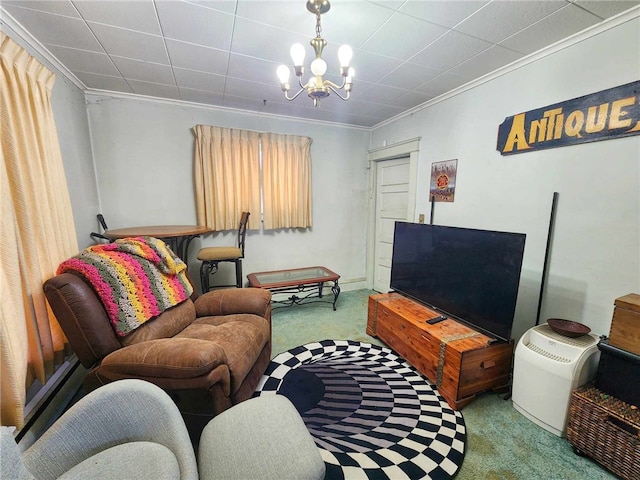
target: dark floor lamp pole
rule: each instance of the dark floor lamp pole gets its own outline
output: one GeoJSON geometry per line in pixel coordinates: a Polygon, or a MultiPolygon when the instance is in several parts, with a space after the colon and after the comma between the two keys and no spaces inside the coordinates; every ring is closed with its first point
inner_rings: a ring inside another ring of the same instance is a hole
{"type": "Polygon", "coordinates": [[[554,192],[550,217],[546,246],[544,262],[539,295],[536,320],[535,325],[539,325],[540,319],[541,308],[543,297],[544,289],[546,282],[548,264],[550,249],[555,218],[558,196],[559,196],[558,192],[554,192]]]}
{"type": "Polygon", "coordinates": [[[433,194],[431,197],[431,201],[430,220],[430,224],[433,225],[434,213],[435,197],[433,194]]]}

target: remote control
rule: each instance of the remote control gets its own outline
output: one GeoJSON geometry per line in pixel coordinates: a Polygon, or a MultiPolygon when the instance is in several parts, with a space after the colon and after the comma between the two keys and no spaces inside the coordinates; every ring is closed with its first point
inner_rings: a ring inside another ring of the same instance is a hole
{"type": "Polygon", "coordinates": [[[442,316],[435,317],[430,319],[425,322],[429,324],[434,324],[438,323],[447,319],[448,317],[441,315],[442,316]]]}

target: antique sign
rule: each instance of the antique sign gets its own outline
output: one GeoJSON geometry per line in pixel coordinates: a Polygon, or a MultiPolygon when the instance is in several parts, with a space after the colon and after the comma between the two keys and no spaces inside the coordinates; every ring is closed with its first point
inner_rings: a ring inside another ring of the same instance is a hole
{"type": "Polygon", "coordinates": [[[432,163],[430,187],[430,199],[440,202],[454,202],[455,187],[457,168],[457,159],[453,160],[450,160],[432,163]]]}
{"type": "Polygon", "coordinates": [[[611,139],[640,134],[640,80],[631,83],[534,110],[507,117],[499,127],[497,149],[503,155],[508,155],[589,142],[611,139]]]}

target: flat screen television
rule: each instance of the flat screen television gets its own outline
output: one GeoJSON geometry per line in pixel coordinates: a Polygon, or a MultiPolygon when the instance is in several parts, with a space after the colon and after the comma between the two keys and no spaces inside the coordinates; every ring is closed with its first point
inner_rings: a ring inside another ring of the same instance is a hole
{"type": "Polygon", "coordinates": [[[391,289],[465,323],[499,341],[509,341],[515,312],[526,234],[402,222],[395,223],[391,276],[391,289]]]}

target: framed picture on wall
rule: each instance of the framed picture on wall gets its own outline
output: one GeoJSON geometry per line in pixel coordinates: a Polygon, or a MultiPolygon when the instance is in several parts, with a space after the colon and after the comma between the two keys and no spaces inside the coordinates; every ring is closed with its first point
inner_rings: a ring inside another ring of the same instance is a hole
{"type": "Polygon", "coordinates": [[[431,171],[430,192],[429,199],[438,202],[453,202],[455,195],[455,189],[457,169],[457,159],[437,162],[432,163],[431,171]]]}

